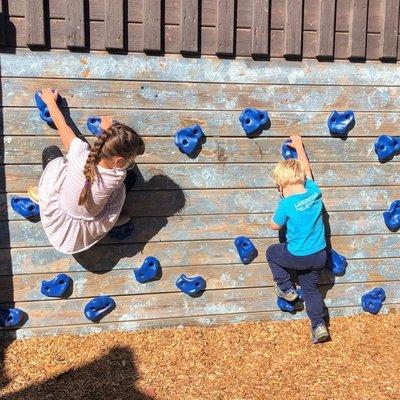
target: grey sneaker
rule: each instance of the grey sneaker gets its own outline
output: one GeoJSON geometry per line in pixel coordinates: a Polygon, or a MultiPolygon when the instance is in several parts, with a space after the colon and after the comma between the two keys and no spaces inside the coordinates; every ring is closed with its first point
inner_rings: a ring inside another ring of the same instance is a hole
{"type": "Polygon", "coordinates": [[[314,344],[318,343],[323,342],[329,339],[330,337],[329,333],[325,325],[324,324],[320,324],[314,329],[312,329],[312,341],[314,344]]]}
{"type": "Polygon", "coordinates": [[[281,290],[277,284],[275,284],[275,292],[277,296],[282,298],[290,302],[293,302],[297,300],[298,296],[298,295],[294,287],[293,287],[286,291],[281,290]]]}
{"type": "Polygon", "coordinates": [[[124,214],[120,214],[114,226],[116,227],[121,226],[127,223],[132,219],[131,216],[124,214]]]}

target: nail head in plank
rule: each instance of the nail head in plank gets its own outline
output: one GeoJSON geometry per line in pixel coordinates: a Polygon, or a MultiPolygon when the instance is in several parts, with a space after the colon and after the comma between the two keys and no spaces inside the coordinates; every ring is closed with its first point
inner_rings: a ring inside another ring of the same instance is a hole
{"type": "Polygon", "coordinates": [[[144,24],[143,50],[150,52],[161,52],[161,0],[145,0],[143,4],[144,24]]]}
{"type": "Polygon", "coordinates": [[[26,12],[25,10],[26,28],[26,44],[29,46],[45,46],[44,16],[44,7],[43,0],[26,0],[25,2],[26,12]]]}
{"type": "Polygon", "coordinates": [[[81,48],[85,47],[85,19],[84,0],[66,0],[65,3],[66,9],[65,13],[66,35],[66,46],[69,48],[81,48]]]}
{"type": "Polygon", "coordinates": [[[181,53],[197,53],[199,49],[198,42],[198,32],[199,28],[198,24],[199,18],[198,19],[199,9],[199,0],[183,0],[181,4],[181,53]]]}
{"type": "Polygon", "coordinates": [[[294,57],[294,58],[301,57],[302,47],[302,35],[303,13],[303,0],[286,0],[285,5],[285,33],[284,56],[289,58],[294,57]]]}
{"type": "Polygon", "coordinates": [[[234,51],[234,47],[235,9],[235,0],[218,0],[217,19],[217,55],[233,55],[234,51]]]}
{"type": "Polygon", "coordinates": [[[113,50],[123,50],[124,48],[123,23],[124,25],[124,0],[105,0],[105,48],[113,50]]]}
{"type": "Polygon", "coordinates": [[[252,56],[269,56],[269,20],[270,0],[252,0],[252,56]]]}
{"type": "Polygon", "coordinates": [[[335,12],[336,0],[320,0],[319,26],[317,40],[317,57],[326,58],[332,58],[334,54],[334,46],[335,24],[335,12]]]}
{"type": "Polygon", "coordinates": [[[398,26],[399,20],[399,0],[383,0],[381,14],[381,25],[380,44],[379,57],[382,59],[397,59],[398,26]]]}
{"type": "Polygon", "coordinates": [[[349,30],[348,55],[348,58],[352,59],[360,59],[365,58],[366,54],[366,42],[367,24],[368,4],[368,0],[351,0],[349,22],[350,23],[349,30]]]}

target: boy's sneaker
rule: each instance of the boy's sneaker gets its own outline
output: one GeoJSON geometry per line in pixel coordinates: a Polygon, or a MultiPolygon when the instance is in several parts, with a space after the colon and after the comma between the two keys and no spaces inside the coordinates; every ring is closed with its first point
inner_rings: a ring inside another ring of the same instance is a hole
{"type": "Polygon", "coordinates": [[[324,324],[320,324],[314,329],[312,329],[312,341],[314,344],[318,343],[323,342],[329,339],[330,337],[329,333],[325,325],[324,324]]]}
{"type": "Polygon", "coordinates": [[[293,287],[286,291],[281,290],[277,284],[275,284],[275,292],[277,296],[282,298],[286,300],[287,301],[292,302],[296,301],[298,297],[298,293],[296,291],[294,287],[293,287]]]}

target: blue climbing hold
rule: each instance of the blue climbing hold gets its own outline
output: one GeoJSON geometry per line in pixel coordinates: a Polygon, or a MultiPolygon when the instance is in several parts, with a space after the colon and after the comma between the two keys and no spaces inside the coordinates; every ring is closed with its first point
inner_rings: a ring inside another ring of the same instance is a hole
{"type": "Polygon", "coordinates": [[[54,123],[51,117],[47,106],[41,97],[41,91],[36,91],[34,96],[37,108],[38,108],[40,112],[39,114],[41,119],[47,123],[50,124],[54,123]]]}
{"type": "Polygon", "coordinates": [[[204,140],[205,136],[204,132],[198,124],[193,126],[181,129],[175,134],[175,143],[182,153],[190,156],[194,154],[201,149],[201,146],[204,140]]]}
{"type": "Polygon", "coordinates": [[[289,139],[285,141],[282,146],[282,156],[285,160],[292,159],[297,159],[297,151],[293,148],[288,145],[288,143],[291,143],[291,139],[289,139]]]}
{"type": "Polygon", "coordinates": [[[126,223],[122,225],[118,226],[115,226],[109,231],[108,236],[116,240],[124,240],[130,236],[134,231],[134,224],[132,219],[126,223]]]}
{"type": "Polygon", "coordinates": [[[335,276],[343,276],[345,273],[347,265],[347,261],[345,257],[337,252],[333,249],[331,249],[331,250],[327,252],[327,267],[330,272],[335,276]]]}
{"type": "Polygon", "coordinates": [[[68,275],[64,274],[60,274],[51,280],[47,281],[43,280],[41,284],[41,293],[46,296],[51,297],[62,297],[67,294],[69,289],[71,288],[72,280],[68,275]]]}
{"type": "Polygon", "coordinates": [[[296,307],[296,303],[300,300],[301,302],[303,299],[303,293],[300,287],[296,291],[298,295],[298,297],[295,301],[291,302],[284,299],[280,297],[277,298],[277,305],[281,310],[282,311],[286,312],[291,312],[295,311],[296,307]]]}
{"type": "Polygon", "coordinates": [[[149,281],[153,280],[156,278],[160,271],[160,264],[158,259],[154,257],[146,257],[141,267],[140,268],[136,268],[134,269],[134,273],[136,280],[140,283],[145,283],[149,281]]]}
{"type": "Polygon", "coordinates": [[[0,326],[3,327],[18,327],[21,323],[23,319],[24,313],[23,311],[17,308],[11,308],[7,309],[0,309],[0,326]]]}
{"type": "Polygon", "coordinates": [[[101,136],[103,132],[103,129],[100,127],[101,123],[101,117],[91,116],[87,119],[87,127],[90,132],[94,135],[97,136],[101,136]]]}
{"type": "Polygon", "coordinates": [[[390,206],[388,210],[383,213],[383,215],[384,221],[389,230],[393,231],[393,232],[397,231],[400,227],[400,200],[395,200],[390,206]]]}
{"type": "Polygon", "coordinates": [[[385,162],[390,160],[396,155],[400,153],[400,137],[397,137],[385,135],[380,135],[375,142],[374,147],[376,153],[380,162],[385,162]]]}
{"type": "Polygon", "coordinates": [[[183,273],[177,280],[176,282],[176,286],[183,292],[191,296],[199,294],[199,293],[204,291],[206,287],[206,281],[201,276],[197,276],[190,278],[186,277],[183,273]]]}
{"type": "Polygon", "coordinates": [[[33,202],[30,198],[20,197],[12,197],[11,200],[11,205],[13,210],[20,215],[25,218],[30,219],[38,218],[40,215],[39,205],[33,202]]]}
{"type": "Polygon", "coordinates": [[[252,108],[245,108],[242,112],[239,119],[245,132],[248,136],[253,136],[261,133],[265,129],[267,129],[270,122],[269,116],[267,111],[259,110],[252,108]]]}
{"type": "Polygon", "coordinates": [[[331,134],[331,135],[346,136],[349,132],[355,125],[355,116],[353,111],[349,110],[343,112],[339,112],[335,110],[330,114],[327,122],[328,128],[331,134]]]}
{"type": "Polygon", "coordinates": [[[115,301],[109,296],[99,296],[94,298],[86,304],[84,310],[84,314],[86,318],[93,322],[97,322],[115,309],[116,305],[115,301]]]}
{"type": "Polygon", "coordinates": [[[254,245],[249,238],[242,236],[240,236],[235,239],[234,243],[238,252],[240,258],[243,264],[249,264],[258,256],[258,252],[254,245]]]}
{"type": "Polygon", "coordinates": [[[386,295],[384,289],[378,287],[371,290],[371,291],[367,292],[363,295],[361,299],[361,303],[363,310],[372,314],[377,314],[380,310],[382,306],[382,304],[386,299],[386,295]]]}

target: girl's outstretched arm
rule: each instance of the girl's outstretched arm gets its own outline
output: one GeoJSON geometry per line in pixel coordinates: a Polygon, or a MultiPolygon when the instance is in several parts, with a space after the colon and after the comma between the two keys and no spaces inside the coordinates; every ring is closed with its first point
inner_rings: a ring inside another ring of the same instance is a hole
{"type": "Polygon", "coordinates": [[[76,138],[76,136],[72,129],[67,124],[64,117],[59,108],[57,103],[57,99],[59,95],[57,90],[52,91],[52,90],[47,88],[42,90],[42,94],[41,95],[43,100],[47,106],[51,117],[57,129],[63,145],[66,151],[70,151],[69,150],[72,140],[76,138]]]}

